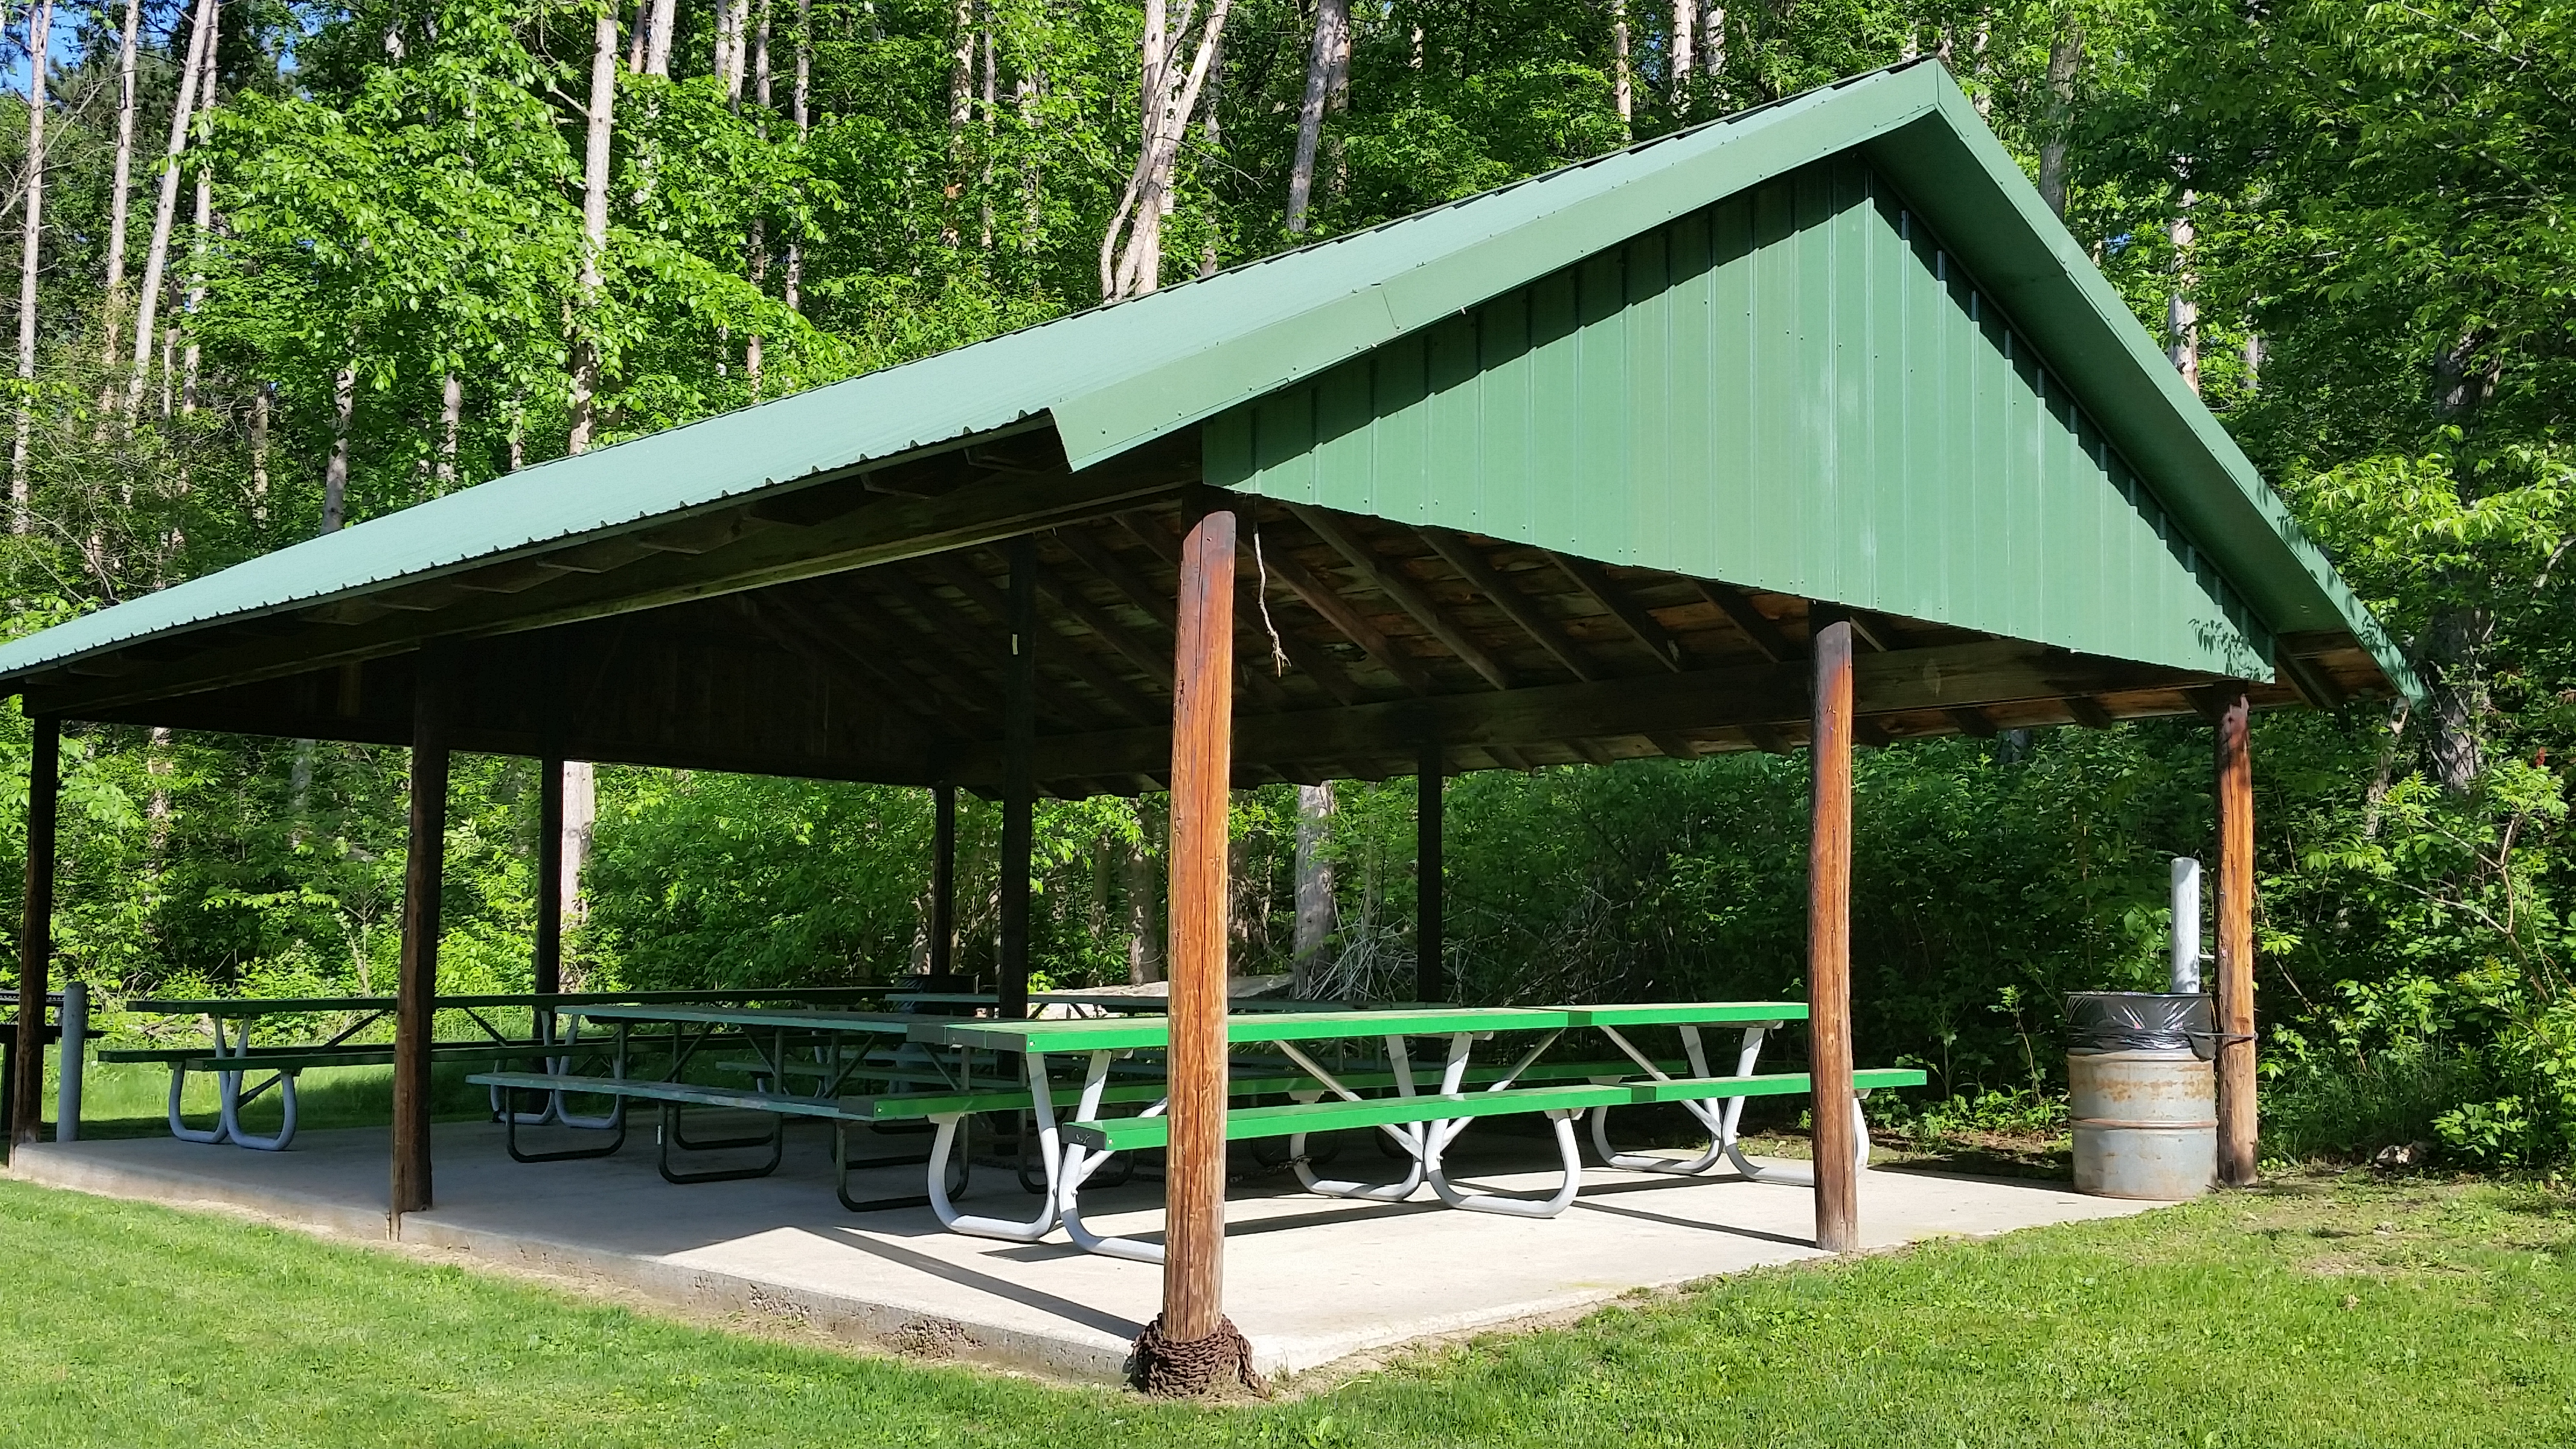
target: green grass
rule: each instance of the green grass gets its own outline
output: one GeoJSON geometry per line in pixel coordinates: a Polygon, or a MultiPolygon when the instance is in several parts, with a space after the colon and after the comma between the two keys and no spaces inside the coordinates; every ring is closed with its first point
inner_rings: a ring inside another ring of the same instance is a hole
{"type": "Polygon", "coordinates": [[[1305,1383],[1274,1404],[1199,1407],[723,1332],[560,1296],[542,1289],[217,1218],[0,1182],[0,1442],[36,1445],[568,1444],[1415,1445],[1445,1444],[2334,1445],[2560,1444],[2576,1441],[2576,1208],[2550,1187],[2367,1180],[2311,1178],[2124,1221],[2035,1230],[1988,1242],[1948,1242],[1832,1267],[1773,1270],[1599,1313],[1570,1328],[1448,1346],[1345,1381],[1305,1383]]]}

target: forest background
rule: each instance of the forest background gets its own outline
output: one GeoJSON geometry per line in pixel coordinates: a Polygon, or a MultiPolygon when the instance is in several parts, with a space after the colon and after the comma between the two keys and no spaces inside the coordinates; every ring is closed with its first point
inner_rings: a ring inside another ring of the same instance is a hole
{"type": "MultiPolygon", "coordinates": [[[[2576,1150],[2566,745],[2576,713],[2576,451],[2562,434],[2576,373],[2576,9],[2560,0],[1735,0],[644,0],[603,10],[595,0],[37,0],[5,7],[17,95],[0,117],[0,179],[22,243],[10,509],[0,586],[16,634],[541,460],[884,366],[1359,227],[1901,59],[1945,63],[2190,380],[2337,557],[2431,682],[2426,706],[2276,715],[2255,725],[2267,1141],[2292,1152],[2352,1153],[2425,1137],[2477,1163],[2555,1163],[2576,1150]]],[[[2155,723],[1892,745],[1859,762],[1854,991],[1864,1058],[1927,1064],[1941,1093],[1991,1113],[2045,1112],[2063,990],[2160,983],[2167,857],[2210,849],[2210,741],[2196,725],[2155,723]]],[[[391,981],[403,853],[402,750],[78,725],[68,732],[61,964],[101,992],[373,993],[391,981]]],[[[1802,991],[1804,762],[1757,755],[1465,776],[1448,783],[1448,968],[1466,999],[1768,997],[1802,991]]],[[[575,782],[573,972],[595,987],[879,982],[924,960],[930,803],[919,791],[610,767],[575,782]]],[[[1301,971],[1319,992],[1399,994],[1412,978],[1413,781],[1243,791],[1235,811],[1235,970],[1301,971]]],[[[1159,968],[1158,801],[1042,804],[1035,961],[1058,985],[1153,977],[1159,968]]],[[[449,989],[527,989],[534,894],[534,762],[468,756],[455,775],[442,961],[449,989]]],[[[990,963],[996,812],[970,800],[962,829],[960,962],[990,963]]],[[[27,727],[13,709],[0,727],[0,851],[22,860],[27,727]]]]}

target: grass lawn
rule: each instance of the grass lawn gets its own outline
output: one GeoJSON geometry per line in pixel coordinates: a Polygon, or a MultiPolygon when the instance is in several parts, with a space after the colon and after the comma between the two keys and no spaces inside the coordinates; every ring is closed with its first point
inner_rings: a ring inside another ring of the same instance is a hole
{"type": "Polygon", "coordinates": [[[1602,1312],[1564,1330],[1487,1338],[1411,1357],[1355,1378],[1299,1384],[1273,1403],[1204,1408],[739,1335],[223,1219],[0,1182],[0,1442],[31,1445],[698,1444],[1290,1445],[1587,1444],[2048,1445],[2532,1445],[2576,1443],[2576,1204],[2559,1188],[2312,1176],[2131,1219],[1940,1244],[1841,1265],[1772,1270],[1602,1312]]]}

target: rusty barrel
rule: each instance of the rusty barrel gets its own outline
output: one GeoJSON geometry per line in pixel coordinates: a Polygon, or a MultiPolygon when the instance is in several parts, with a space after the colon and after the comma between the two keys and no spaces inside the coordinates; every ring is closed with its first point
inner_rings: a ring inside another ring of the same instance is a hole
{"type": "Polygon", "coordinates": [[[2175,1201],[2201,1196],[2212,1186],[2216,1167],[2216,1091],[2211,1060],[2215,1035],[2213,1003],[2206,995],[2088,991],[2068,996],[2069,1092],[2075,1186],[2083,1193],[2124,1198],[2175,1201]]]}

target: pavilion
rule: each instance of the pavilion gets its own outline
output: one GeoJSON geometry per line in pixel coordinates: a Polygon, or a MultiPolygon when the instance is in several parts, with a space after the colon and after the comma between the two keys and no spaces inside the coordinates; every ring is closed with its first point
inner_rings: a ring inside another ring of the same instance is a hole
{"type": "MultiPolygon", "coordinates": [[[[2416,693],[2406,661],[2106,283],[1936,63],[1877,72],[1381,226],[932,358],[517,473],[55,627],[0,650],[0,680],[36,721],[21,991],[42,992],[48,972],[59,727],[68,718],[413,747],[391,1203],[398,1214],[431,1202],[426,1061],[450,750],[972,789],[1004,802],[1004,860],[1025,859],[1035,797],[1171,790],[1172,1135],[1163,1335],[1183,1344],[1221,1332],[1225,822],[1228,786],[1808,748],[1814,774],[1809,965],[1819,1246],[1854,1244],[1849,1089],[1848,897],[1851,748],[1925,736],[2188,715],[2215,725],[2222,1175],[2250,1181],[2255,1165],[2250,709],[2416,693]]],[[[1027,871],[1003,870],[1003,1012],[1025,1010],[1027,871]]],[[[1421,997],[1440,997],[1437,790],[1425,790],[1421,997]]],[[[19,1051],[15,1134],[36,1132],[42,1050],[19,1051]]],[[[537,988],[556,982],[555,902],[541,902],[537,988]]]]}

